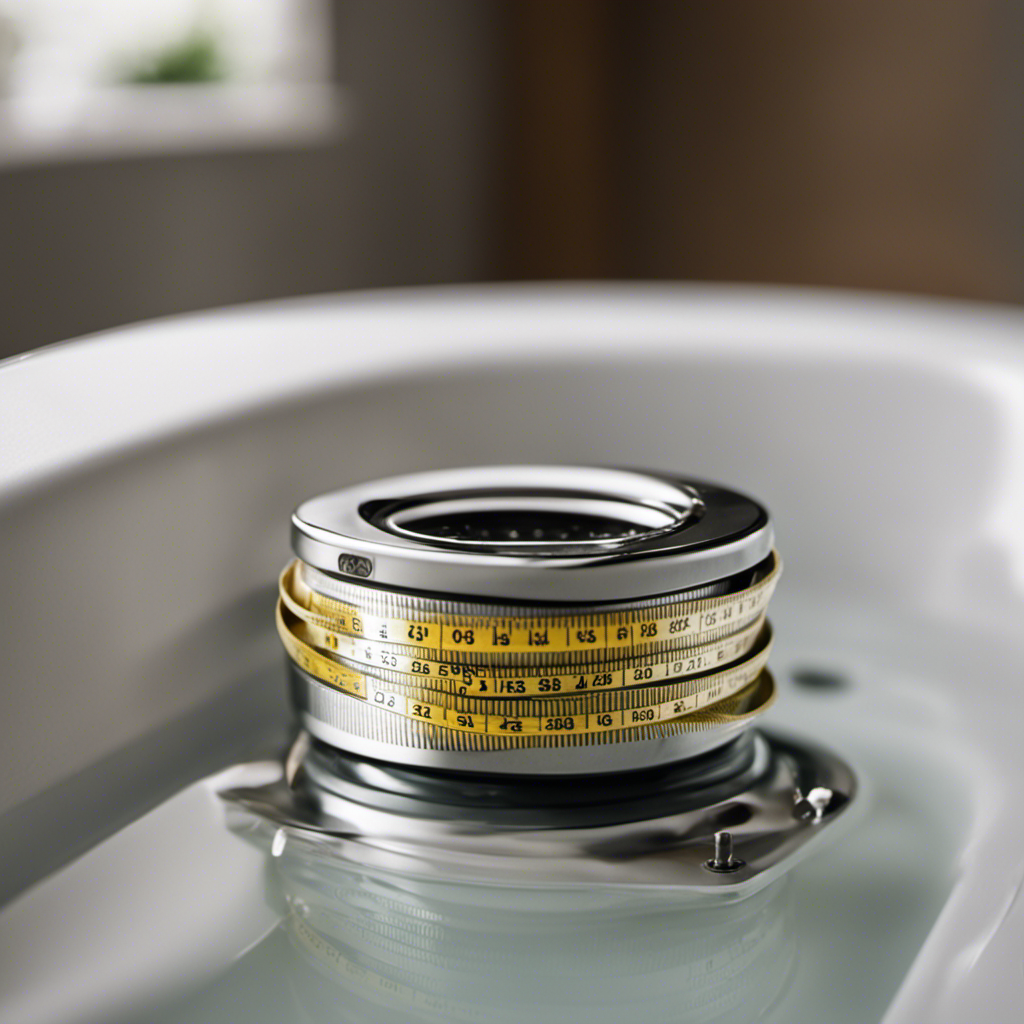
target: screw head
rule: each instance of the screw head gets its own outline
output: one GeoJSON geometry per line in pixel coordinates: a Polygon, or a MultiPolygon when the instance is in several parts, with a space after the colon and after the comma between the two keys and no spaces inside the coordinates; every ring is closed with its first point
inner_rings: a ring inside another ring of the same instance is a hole
{"type": "Polygon", "coordinates": [[[705,869],[717,873],[732,873],[745,866],[745,862],[733,856],[733,841],[731,833],[727,831],[720,831],[715,833],[714,839],[715,847],[713,857],[704,862],[705,869]]]}

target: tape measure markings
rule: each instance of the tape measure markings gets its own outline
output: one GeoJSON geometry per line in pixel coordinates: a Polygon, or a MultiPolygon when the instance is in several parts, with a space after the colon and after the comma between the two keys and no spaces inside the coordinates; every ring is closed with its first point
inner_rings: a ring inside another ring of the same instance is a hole
{"type": "Polygon", "coordinates": [[[385,686],[375,679],[330,659],[299,639],[288,628],[280,602],[277,611],[278,630],[287,653],[299,666],[318,679],[383,710],[446,729],[502,736],[607,732],[666,721],[697,712],[735,694],[755,682],[766,664],[771,645],[770,634],[753,656],[722,671],[669,685],[630,688],[606,693],[585,694],[556,701],[540,698],[509,700],[443,694],[391,682],[385,686]]]}
{"type": "Polygon", "coordinates": [[[316,592],[301,578],[294,560],[281,575],[280,590],[299,608],[291,610],[312,625],[360,639],[404,644],[437,652],[464,651],[487,653],[634,650],[640,644],[661,640],[698,642],[728,623],[747,623],[765,610],[781,571],[781,560],[773,553],[773,567],[764,578],[739,593],[701,599],[669,601],[652,607],[568,614],[530,612],[518,617],[490,616],[476,612],[410,617],[372,612],[374,607],[389,611],[399,604],[391,594],[367,589],[365,604],[355,605],[316,592]]]}
{"type": "Polygon", "coordinates": [[[516,666],[453,663],[399,653],[388,645],[347,636],[301,621],[292,625],[292,632],[312,646],[348,665],[376,674],[384,672],[407,677],[407,683],[441,691],[495,697],[536,696],[610,690],[702,674],[732,662],[748,653],[755,645],[767,622],[762,615],[739,631],[705,645],[615,661],[516,666]]]}
{"type": "Polygon", "coordinates": [[[276,618],[280,638],[294,663],[318,681],[370,706],[450,735],[465,734],[519,741],[525,737],[562,743],[577,737],[645,733],[651,727],[720,709],[723,722],[746,715],[746,709],[730,707],[733,698],[756,691],[771,649],[771,630],[763,615],[781,572],[781,560],[773,550],[767,574],[741,591],[712,597],[655,599],[636,605],[596,609],[523,609],[418,597],[341,583],[295,560],[281,573],[276,618]],[[353,600],[342,600],[313,588],[303,574],[310,573],[315,583],[353,600]]]}

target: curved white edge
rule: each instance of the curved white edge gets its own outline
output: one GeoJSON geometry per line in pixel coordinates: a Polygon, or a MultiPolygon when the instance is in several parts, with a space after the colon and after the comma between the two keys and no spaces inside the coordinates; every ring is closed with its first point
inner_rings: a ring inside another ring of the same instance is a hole
{"type": "Polygon", "coordinates": [[[605,284],[493,285],[382,290],[261,303],[146,322],[39,349],[0,363],[0,503],[84,463],[266,405],[417,371],[458,370],[470,356],[474,372],[503,365],[552,363],[576,355],[593,361],[665,352],[667,345],[690,353],[745,354],[768,351],[775,357],[845,360],[856,357],[943,367],[953,372],[1003,376],[1011,364],[1018,379],[1024,369],[1024,313],[1015,307],[826,290],[708,285],[605,284]]]}

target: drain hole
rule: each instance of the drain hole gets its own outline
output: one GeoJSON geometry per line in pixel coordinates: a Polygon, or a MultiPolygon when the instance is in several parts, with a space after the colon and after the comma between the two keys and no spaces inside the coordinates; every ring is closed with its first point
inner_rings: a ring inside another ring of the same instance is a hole
{"type": "Polygon", "coordinates": [[[838,671],[817,667],[803,667],[795,670],[790,674],[794,683],[802,688],[818,691],[837,691],[849,688],[850,683],[847,677],[838,671]]]}

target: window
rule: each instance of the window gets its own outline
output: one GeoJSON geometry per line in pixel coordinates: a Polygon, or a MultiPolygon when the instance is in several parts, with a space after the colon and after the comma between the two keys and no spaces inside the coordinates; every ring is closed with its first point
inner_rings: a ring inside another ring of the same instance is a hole
{"type": "Polygon", "coordinates": [[[332,135],[340,126],[344,98],[330,81],[331,33],[326,0],[54,0],[0,0],[0,14],[16,44],[11,57],[0,40],[0,154],[0,163],[15,164],[123,154],[307,142],[332,135]]]}

